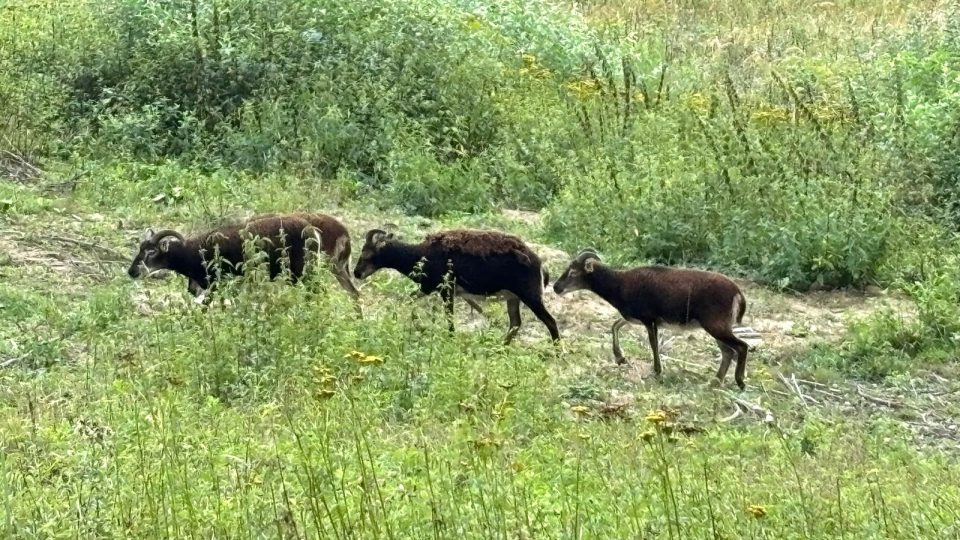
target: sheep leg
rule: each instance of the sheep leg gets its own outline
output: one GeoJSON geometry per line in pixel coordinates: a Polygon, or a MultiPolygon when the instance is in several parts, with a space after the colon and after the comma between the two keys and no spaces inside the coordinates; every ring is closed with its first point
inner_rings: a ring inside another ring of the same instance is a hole
{"type": "Polygon", "coordinates": [[[749,347],[747,343],[735,337],[740,343],[735,349],[737,353],[737,365],[735,371],[735,380],[738,386],[741,390],[745,390],[745,377],[746,359],[749,347]]]}
{"type": "Polygon", "coordinates": [[[613,350],[614,357],[617,364],[621,365],[627,362],[621,350],[619,339],[619,335],[621,328],[629,323],[626,319],[621,318],[613,324],[612,328],[613,350]]]}
{"type": "Polygon", "coordinates": [[[359,292],[350,278],[348,269],[345,262],[344,264],[330,264],[329,268],[339,284],[353,300],[356,312],[361,317],[363,316],[362,307],[360,301],[359,292]]]}
{"type": "Polygon", "coordinates": [[[341,287],[346,291],[349,296],[355,300],[359,299],[359,292],[349,277],[349,273],[343,267],[331,266],[330,270],[333,274],[341,287]]]}
{"type": "Polygon", "coordinates": [[[717,344],[721,352],[721,360],[719,368],[716,375],[716,379],[714,384],[719,385],[725,379],[730,363],[731,363],[734,351],[725,343],[721,339],[716,339],[717,344]]]}
{"type": "Polygon", "coordinates": [[[745,383],[744,379],[746,360],[748,345],[733,334],[732,329],[727,327],[719,329],[709,328],[704,328],[716,341],[731,350],[723,358],[719,369],[716,376],[718,383],[722,383],[725,378],[732,356],[732,352],[737,353],[737,366],[735,372],[735,379],[738,386],[742,391],[745,387],[745,383]]]}
{"type": "Polygon", "coordinates": [[[409,296],[410,300],[415,301],[417,301],[427,296],[429,294],[418,289],[410,294],[409,296]]]}
{"type": "Polygon", "coordinates": [[[646,324],[649,342],[652,349],[653,355],[654,371],[655,375],[659,377],[662,373],[662,367],[658,347],[658,329],[656,323],[646,324]]]}
{"type": "Polygon", "coordinates": [[[292,246],[294,247],[289,248],[289,262],[290,278],[291,284],[297,284],[302,276],[304,271],[305,261],[304,255],[302,247],[292,246]]]}
{"type": "Polygon", "coordinates": [[[483,310],[479,304],[471,298],[467,297],[462,297],[469,306],[480,315],[483,315],[483,310]]]}
{"type": "MultiPolygon", "coordinates": [[[[552,339],[555,343],[559,344],[560,336],[558,328],[555,320],[552,316],[546,309],[543,303],[542,298],[538,295],[518,295],[519,298],[538,318],[547,327],[552,339]]],[[[536,291],[539,293],[541,289],[537,287],[536,291]]]]}
{"type": "Polygon", "coordinates": [[[519,298],[513,297],[509,297],[506,301],[509,320],[509,328],[504,340],[504,345],[509,345],[518,332],[521,325],[520,304],[519,298]]]}
{"type": "Polygon", "coordinates": [[[204,290],[202,286],[193,279],[191,277],[188,281],[188,290],[194,297],[198,296],[204,292],[204,290]]]}

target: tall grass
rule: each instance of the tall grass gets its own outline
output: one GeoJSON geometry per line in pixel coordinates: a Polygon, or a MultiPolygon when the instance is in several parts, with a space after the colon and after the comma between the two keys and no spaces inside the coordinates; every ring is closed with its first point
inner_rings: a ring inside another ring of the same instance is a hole
{"type": "MultiPolygon", "coordinates": [[[[397,301],[357,325],[349,301],[325,273],[317,272],[301,288],[260,281],[255,275],[225,289],[232,306],[202,311],[173,303],[149,318],[130,316],[134,308],[121,278],[100,288],[96,299],[78,297],[62,308],[75,333],[67,345],[80,351],[41,370],[2,371],[3,501],[0,526],[6,536],[132,536],[148,538],[225,536],[402,538],[407,537],[617,536],[677,538],[706,535],[792,538],[913,536],[946,537],[956,525],[958,470],[947,458],[917,453],[895,428],[837,416],[801,418],[777,409],[779,427],[756,424],[733,429],[707,423],[704,432],[689,431],[688,411],[657,412],[657,397],[640,398],[637,416],[609,418],[595,402],[562,400],[571,379],[551,377],[537,345],[504,349],[498,343],[499,329],[448,336],[441,318],[423,314],[424,306],[397,301]],[[87,315],[91,309],[115,321],[103,326],[87,315]]],[[[398,295],[390,286],[375,294],[398,295]]]]}

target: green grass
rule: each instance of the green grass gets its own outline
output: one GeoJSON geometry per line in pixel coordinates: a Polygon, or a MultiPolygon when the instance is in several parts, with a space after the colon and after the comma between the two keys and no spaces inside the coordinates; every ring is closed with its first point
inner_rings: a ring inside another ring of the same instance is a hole
{"type": "MultiPolygon", "coordinates": [[[[772,424],[749,412],[729,424],[718,421],[733,410],[732,394],[706,389],[712,363],[684,370],[699,352],[668,360],[664,381],[635,381],[608,359],[606,331],[593,335],[566,328],[564,351],[557,357],[542,327],[530,315],[520,340],[510,348],[499,345],[506,319],[503,307],[491,305],[479,330],[462,329],[473,318],[461,307],[458,333],[448,335],[436,301],[407,301],[407,281],[385,272],[364,287],[365,318],[358,321],[348,301],[325,272],[315,272],[303,286],[291,287],[252,275],[225,288],[229,304],[204,310],[188,302],[182,280],[133,282],[103,250],[132,251],[135,230],[148,224],[200,223],[207,198],[223,188],[219,180],[185,174],[181,183],[195,186],[174,208],[149,202],[144,186],[111,182],[116,209],[100,204],[101,186],[90,182],[68,197],[35,195],[50,209],[7,215],[1,237],[19,236],[18,250],[36,249],[38,262],[27,264],[23,250],[10,252],[0,283],[1,359],[18,359],[0,370],[0,498],[0,529],[6,537],[333,537],[338,538],[485,537],[949,537],[956,533],[960,470],[949,453],[934,449],[948,439],[911,432],[905,422],[866,403],[851,412],[838,403],[803,409],[777,387],[763,350],[753,354],[745,400],[761,403],[776,419],[772,424]],[[43,235],[52,229],[63,237],[87,239],[101,248],[60,244],[43,235]],[[383,357],[383,363],[360,364],[352,351],[383,357]],[[667,412],[664,425],[647,413],[661,409],[667,412]],[[760,519],[747,510],[754,504],[767,513],[760,519]]],[[[229,212],[297,206],[265,181],[222,195],[229,212]]],[[[365,208],[347,203],[338,210],[351,224],[365,220],[365,208]]],[[[394,215],[403,235],[415,236],[425,223],[394,215]]],[[[758,296],[755,309],[782,303],[770,292],[758,296]]],[[[473,216],[465,222],[510,224],[503,218],[473,216]]],[[[312,194],[301,204],[322,207],[321,194],[312,194]]],[[[890,396],[896,385],[869,389],[890,396]]],[[[639,334],[638,359],[647,359],[639,334]]]]}
{"type": "Polygon", "coordinates": [[[635,0],[565,3],[392,0],[269,2],[265,1],[0,4],[0,363],[0,538],[954,538],[960,535],[957,356],[960,331],[955,149],[957,86],[955,8],[936,2],[662,2],[635,0]],[[708,388],[717,354],[706,335],[665,333],[663,379],[650,377],[644,330],[623,331],[630,366],[614,366],[608,341],[613,315],[588,294],[546,298],[564,337],[559,353],[530,312],[514,345],[504,348],[505,308],[490,302],[484,318],[458,306],[458,332],[449,335],[437,298],[410,301],[411,282],[383,271],[362,286],[363,319],[326,272],[315,272],[294,288],[255,273],[229,282],[207,310],[194,304],[181,277],[131,281],[124,270],[145,227],[198,231],[228,219],[295,208],[329,212],[349,224],[356,251],[366,229],[392,223],[405,240],[451,226],[492,227],[517,233],[534,243],[555,278],[574,249],[593,244],[617,264],[690,262],[739,274],[750,303],[746,322],[765,334],[748,362],[746,392],[708,388]],[[880,283],[887,292],[791,292],[880,283]]]}

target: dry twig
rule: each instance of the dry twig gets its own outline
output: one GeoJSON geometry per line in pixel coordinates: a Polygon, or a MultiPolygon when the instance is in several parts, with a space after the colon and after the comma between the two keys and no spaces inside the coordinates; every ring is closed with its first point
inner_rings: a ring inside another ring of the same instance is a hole
{"type": "Polygon", "coordinates": [[[727,391],[720,390],[721,393],[733,401],[736,405],[752,412],[763,419],[764,423],[773,423],[775,420],[771,411],[760,406],[760,405],[752,403],[733,394],[727,391]]]}
{"type": "Polygon", "coordinates": [[[887,407],[892,408],[898,408],[902,407],[902,404],[898,402],[875,396],[870,395],[863,391],[861,386],[857,385],[857,394],[868,401],[887,407]]]}

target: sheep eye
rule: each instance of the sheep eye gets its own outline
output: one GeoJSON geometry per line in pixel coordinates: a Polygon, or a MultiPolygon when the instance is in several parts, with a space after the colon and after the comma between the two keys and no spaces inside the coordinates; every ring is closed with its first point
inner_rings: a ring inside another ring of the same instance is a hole
{"type": "Polygon", "coordinates": [[[157,253],[157,249],[153,248],[145,250],[145,254],[148,256],[153,256],[157,253]]]}

